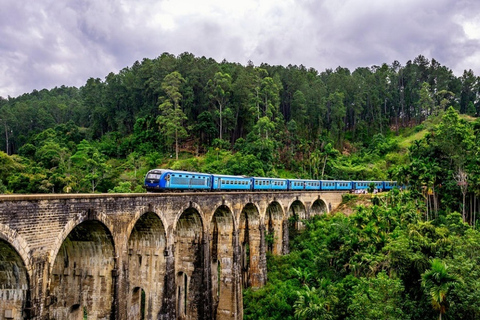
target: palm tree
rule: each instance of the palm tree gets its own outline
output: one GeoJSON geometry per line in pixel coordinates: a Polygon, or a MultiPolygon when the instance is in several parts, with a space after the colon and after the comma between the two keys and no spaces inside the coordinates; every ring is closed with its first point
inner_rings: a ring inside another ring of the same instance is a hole
{"type": "Polygon", "coordinates": [[[301,320],[322,320],[333,319],[332,308],[334,304],[338,302],[338,298],[332,292],[329,281],[325,279],[320,279],[320,289],[311,288],[307,285],[304,286],[304,290],[300,292],[296,291],[299,297],[294,304],[295,314],[295,318],[301,320]]]}
{"type": "Polygon", "coordinates": [[[461,280],[455,275],[450,273],[446,264],[439,259],[433,259],[431,262],[431,269],[427,270],[422,276],[422,285],[428,293],[430,295],[433,308],[439,312],[439,320],[441,320],[443,314],[445,314],[447,306],[447,295],[453,286],[461,280]]]}

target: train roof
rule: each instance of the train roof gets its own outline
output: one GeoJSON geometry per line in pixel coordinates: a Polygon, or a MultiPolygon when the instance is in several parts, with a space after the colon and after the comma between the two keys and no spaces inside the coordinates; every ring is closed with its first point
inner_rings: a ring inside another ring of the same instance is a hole
{"type": "Polygon", "coordinates": [[[168,169],[153,169],[148,172],[161,172],[159,173],[167,172],[178,173],[185,174],[202,175],[212,175],[208,173],[195,172],[189,171],[176,170],[168,169]]]}
{"type": "Polygon", "coordinates": [[[250,178],[252,177],[241,175],[233,175],[217,174],[213,174],[211,175],[215,177],[228,178],[250,178]]]}

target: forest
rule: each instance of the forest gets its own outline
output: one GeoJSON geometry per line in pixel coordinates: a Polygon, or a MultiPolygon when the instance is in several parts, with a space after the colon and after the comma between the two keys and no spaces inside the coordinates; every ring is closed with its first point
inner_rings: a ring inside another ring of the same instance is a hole
{"type": "MultiPolygon", "coordinates": [[[[364,180],[396,180],[408,188],[370,197],[349,216],[339,213],[304,221],[306,228],[301,234],[291,233],[291,253],[281,257],[268,256],[268,284],[262,289],[245,291],[245,319],[475,319],[480,318],[479,246],[480,242],[477,219],[480,193],[480,79],[470,69],[457,78],[449,68],[421,55],[403,65],[399,62],[350,70],[342,67],[320,71],[302,66],[243,65],[226,61],[221,62],[187,53],[176,56],[166,53],[154,59],[145,59],[101,79],[89,78],[81,88],[63,86],[0,99],[0,194],[24,193],[143,192],[143,178],[147,170],[158,167],[215,173],[293,178],[364,180]]],[[[360,195],[345,195],[344,202],[355,203],[360,195]]]]}
{"type": "Polygon", "coordinates": [[[402,66],[397,60],[390,64],[358,68],[352,72],[346,68],[328,69],[322,72],[301,66],[242,65],[225,61],[221,62],[187,53],[177,56],[165,53],[154,59],[144,59],[115,73],[108,74],[104,80],[89,78],[81,88],[63,87],[27,93],[15,98],[0,98],[0,148],[4,171],[0,173],[0,192],[29,193],[140,191],[143,174],[153,167],[164,166],[217,173],[334,179],[393,179],[392,169],[406,163],[406,158],[401,155],[398,137],[414,130],[421,131],[426,119],[437,116],[451,106],[462,115],[477,116],[480,111],[480,80],[470,69],[457,78],[452,71],[435,60],[430,61],[421,55],[402,66]]]}

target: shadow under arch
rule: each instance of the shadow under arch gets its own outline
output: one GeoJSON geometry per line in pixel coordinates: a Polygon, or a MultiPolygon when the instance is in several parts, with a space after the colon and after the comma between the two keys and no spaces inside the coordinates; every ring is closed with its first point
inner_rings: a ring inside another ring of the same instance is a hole
{"type": "Polygon", "coordinates": [[[298,200],[294,200],[291,204],[288,211],[289,228],[290,228],[297,231],[302,230],[304,226],[303,225],[302,220],[303,220],[307,219],[307,214],[306,207],[302,201],[298,200]]]}
{"type": "Polygon", "coordinates": [[[277,255],[282,254],[283,240],[284,232],[283,227],[284,211],[282,207],[278,201],[272,201],[268,206],[266,210],[265,216],[266,238],[266,250],[270,253],[277,255]]]}
{"type": "Polygon", "coordinates": [[[112,318],[114,313],[114,303],[115,281],[113,274],[115,267],[115,249],[112,235],[109,230],[100,220],[85,220],[74,227],[66,237],[60,247],[53,263],[49,286],[50,296],[50,304],[46,306],[49,316],[56,319],[71,319],[79,314],[86,314],[90,318],[112,318]]]}
{"type": "Polygon", "coordinates": [[[322,199],[318,198],[320,199],[315,200],[312,205],[310,209],[310,216],[320,215],[328,213],[328,208],[326,202],[322,199]]]}
{"type": "Polygon", "coordinates": [[[198,210],[194,206],[190,206],[182,212],[175,224],[174,234],[175,240],[175,268],[176,272],[175,283],[175,288],[176,314],[178,319],[184,319],[209,318],[209,309],[211,304],[204,292],[207,287],[209,274],[205,259],[208,245],[205,243],[204,234],[204,227],[202,218],[198,210]],[[184,305],[179,303],[184,301],[184,305]]]}
{"type": "Polygon", "coordinates": [[[142,211],[138,211],[132,219],[126,230],[126,234],[130,237],[132,233],[134,228],[139,220],[147,214],[152,214],[156,216],[164,227],[165,233],[165,237],[167,237],[167,230],[166,226],[168,226],[168,222],[166,221],[164,216],[158,213],[154,210],[152,210],[151,210],[150,206],[149,209],[142,211]]]}
{"type": "Polygon", "coordinates": [[[7,318],[7,314],[12,319],[19,319],[30,318],[30,277],[25,264],[24,260],[12,244],[0,237],[0,316],[7,318]]]}
{"type": "Polygon", "coordinates": [[[177,210],[176,218],[173,225],[173,233],[175,237],[177,232],[179,228],[178,225],[183,217],[184,221],[182,222],[185,223],[185,219],[189,220],[191,217],[188,215],[193,212],[196,213],[197,217],[195,218],[201,227],[201,232],[205,232],[206,225],[205,220],[205,216],[201,208],[198,204],[194,202],[190,202],[189,205],[187,205],[183,207],[178,211],[177,210]],[[185,213],[187,213],[187,216],[185,216],[185,213]]]}
{"type": "MultiPolygon", "coordinates": [[[[75,216],[74,218],[69,220],[65,225],[62,231],[58,236],[52,248],[49,252],[50,271],[50,275],[53,272],[54,260],[51,259],[56,259],[61,246],[73,230],[81,224],[87,221],[96,221],[102,224],[107,232],[112,235],[112,233],[114,222],[106,214],[96,213],[93,209],[89,209],[80,215],[75,216]]],[[[114,241],[112,236],[112,240],[115,252],[117,252],[114,241]]]]}
{"type": "Polygon", "coordinates": [[[166,234],[164,225],[160,218],[153,212],[147,212],[138,218],[131,231],[127,244],[128,256],[127,261],[128,265],[127,282],[127,288],[134,288],[134,290],[128,290],[127,301],[128,319],[153,319],[161,310],[165,283],[166,265],[165,253],[166,247],[166,234]],[[139,288],[143,291],[135,291],[135,288],[139,288]]]}
{"type": "MultiPolygon", "coordinates": [[[[128,319],[135,319],[142,320],[146,319],[146,313],[148,309],[147,303],[146,294],[144,289],[140,287],[134,287],[131,291],[131,303],[129,306],[128,315],[128,319]]],[[[153,319],[152,317],[147,319],[153,319]]]]}

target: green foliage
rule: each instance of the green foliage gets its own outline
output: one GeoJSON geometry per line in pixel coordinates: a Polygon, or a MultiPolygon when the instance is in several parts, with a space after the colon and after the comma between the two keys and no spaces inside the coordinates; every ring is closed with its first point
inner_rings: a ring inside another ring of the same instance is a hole
{"type": "Polygon", "coordinates": [[[131,182],[127,181],[125,182],[120,182],[120,184],[112,189],[108,190],[109,193],[131,193],[132,191],[132,187],[131,182]]]}
{"type": "Polygon", "coordinates": [[[352,288],[348,295],[351,297],[351,302],[348,307],[348,315],[346,319],[369,319],[373,320],[378,319],[406,319],[411,318],[402,311],[402,295],[404,288],[401,280],[391,278],[384,272],[380,272],[375,277],[371,278],[360,277],[358,281],[352,288]]]}
{"type": "Polygon", "coordinates": [[[367,207],[360,206],[350,217],[339,214],[331,216],[317,216],[306,222],[306,230],[291,240],[291,253],[281,257],[268,256],[267,265],[269,276],[267,286],[254,291],[255,297],[249,290],[244,294],[245,316],[249,319],[257,318],[288,319],[432,319],[438,316],[440,309],[449,318],[475,319],[479,314],[478,304],[473,300],[478,298],[477,289],[480,283],[477,276],[480,272],[477,255],[480,245],[480,232],[462,222],[462,216],[457,213],[448,214],[445,218],[432,221],[423,221],[423,215],[416,203],[418,198],[410,192],[395,190],[386,194],[379,195],[378,205],[367,207]],[[291,309],[284,308],[273,309],[268,305],[274,295],[276,300],[294,301],[291,309]],[[436,302],[432,305],[433,296],[436,302]]]}
{"type": "Polygon", "coordinates": [[[433,259],[431,262],[431,269],[427,270],[422,276],[422,287],[424,287],[427,294],[431,297],[431,301],[433,308],[440,313],[440,318],[441,320],[441,315],[446,313],[447,309],[447,298],[448,294],[453,286],[459,281],[458,277],[450,273],[446,264],[439,259],[433,259]]]}
{"type": "Polygon", "coordinates": [[[184,113],[180,106],[180,102],[182,98],[182,94],[180,92],[180,86],[185,80],[179,72],[175,71],[167,75],[164,79],[161,85],[161,89],[165,91],[166,95],[159,106],[161,113],[157,118],[157,122],[160,130],[166,137],[167,144],[175,143],[175,150],[176,158],[178,161],[179,147],[179,139],[185,138],[187,136],[187,132],[183,124],[188,118],[184,113]]]}

